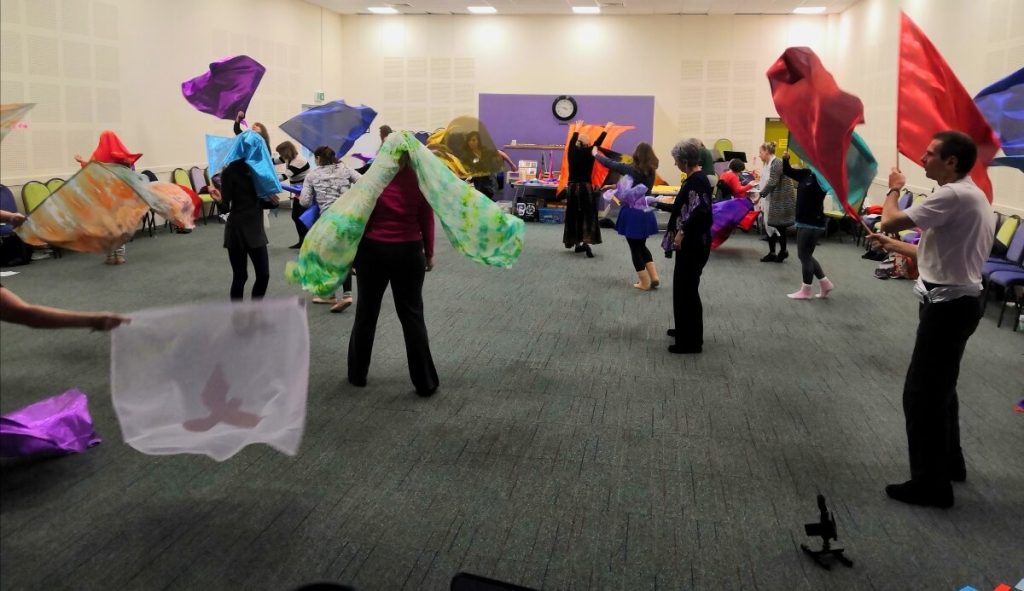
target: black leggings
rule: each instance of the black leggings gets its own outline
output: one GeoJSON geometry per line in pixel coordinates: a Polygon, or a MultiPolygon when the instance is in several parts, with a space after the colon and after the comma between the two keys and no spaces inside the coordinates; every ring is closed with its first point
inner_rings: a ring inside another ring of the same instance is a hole
{"type": "Polygon", "coordinates": [[[633,264],[636,271],[639,272],[644,270],[647,263],[653,262],[652,254],[646,246],[646,239],[635,239],[627,238],[627,242],[629,246],[633,264]]]}
{"type": "Polygon", "coordinates": [[[297,232],[300,245],[303,241],[308,231],[308,229],[300,219],[301,215],[309,208],[302,206],[297,198],[293,198],[291,204],[291,216],[297,232]]]}
{"type": "Polygon", "coordinates": [[[252,290],[252,299],[260,299],[265,295],[269,281],[269,257],[267,247],[263,246],[249,249],[241,248],[227,248],[233,275],[230,293],[231,300],[242,300],[244,296],[244,289],[248,278],[247,263],[247,257],[252,261],[255,274],[255,280],[252,290]]]}
{"type": "Polygon", "coordinates": [[[823,230],[810,228],[797,228],[797,249],[798,255],[801,265],[803,284],[810,285],[815,277],[821,281],[825,276],[820,265],[813,256],[818,238],[823,234],[823,230]]]}

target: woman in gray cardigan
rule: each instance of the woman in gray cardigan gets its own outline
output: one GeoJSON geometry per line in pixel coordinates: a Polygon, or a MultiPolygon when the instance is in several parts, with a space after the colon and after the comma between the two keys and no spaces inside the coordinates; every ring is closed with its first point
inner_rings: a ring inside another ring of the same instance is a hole
{"type": "Polygon", "coordinates": [[[759,180],[760,206],[763,214],[765,231],[768,237],[769,253],[760,259],[763,262],[783,262],[788,256],[786,234],[786,229],[795,223],[795,193],[783,177],[783,162],[775,157],[776,146],[775,142],[768,142],[760,146],[759,156],[764,163],[759,180]],[[776,256],[776,244],[781,248],[776,256]]]}

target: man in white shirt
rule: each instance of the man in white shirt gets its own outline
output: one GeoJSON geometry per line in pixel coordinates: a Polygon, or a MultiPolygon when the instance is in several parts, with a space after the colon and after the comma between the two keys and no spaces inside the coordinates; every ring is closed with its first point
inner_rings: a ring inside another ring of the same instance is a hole
{"type": "Polygon", "coordinates": [[[951,482],[965,482],[966,474],[959,433],[957,382],[961,360],[968,340],[975,330],[981,317],[981,271],[992,245],[995,232],[995,215],[984,194],[967,175],[977,159],[977,149],[971,138],[957,131],[944,131],[935,135],[922,159],[927,177],[937,182],[941,187],[921,202],[901,211],[896,203],[907,180],[896,167],[892,170],[881,222],[881,232],[892,233],[916,227],[922,229],[920,243],[917,247],[878,233],[869,237],[874,246],[916,258],[920,277],[913,291],[921,300],[916,341],[904,388],[903,399],[910,458],[911,479],[905,483],[886,486],[886,494],[894,499],[911,504],[949,508],[954,502],[951,482]]]}

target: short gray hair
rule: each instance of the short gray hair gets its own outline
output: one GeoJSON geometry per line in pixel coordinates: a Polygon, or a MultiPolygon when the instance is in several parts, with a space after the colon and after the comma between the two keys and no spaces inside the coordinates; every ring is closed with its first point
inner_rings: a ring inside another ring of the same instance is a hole
{"type": "Polygon", "coordinates": [[[695,166],[699,164],[701,159],[700,141],[694,138],[679,141],[671,150],[671,155],[676,162],[681,162],[689,166],[695,166]]]}

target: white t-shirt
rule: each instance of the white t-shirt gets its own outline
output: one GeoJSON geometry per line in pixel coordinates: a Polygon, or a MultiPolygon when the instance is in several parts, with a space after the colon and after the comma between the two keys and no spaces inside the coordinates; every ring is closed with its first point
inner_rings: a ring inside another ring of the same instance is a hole
{"type": "Polygon", "coordinates": [[[913,222],[922,229],[917,259],[920,276],[926,282],[942,285],[980,285],[982,280],[982,268],[990,252],[994,238],[996,217],[984,194],[968,176],[958,181],[941,186],[929,197],[905,210],[913,222]]]}

